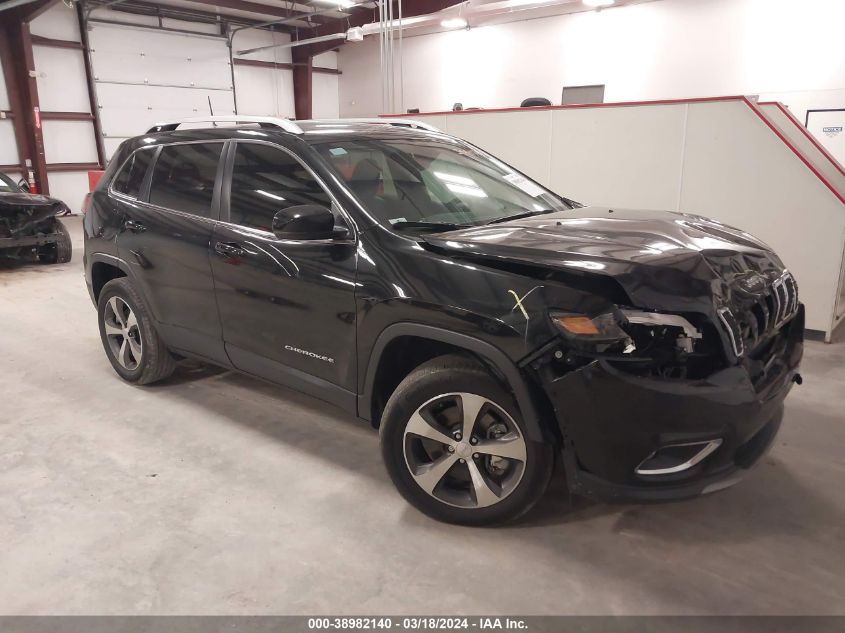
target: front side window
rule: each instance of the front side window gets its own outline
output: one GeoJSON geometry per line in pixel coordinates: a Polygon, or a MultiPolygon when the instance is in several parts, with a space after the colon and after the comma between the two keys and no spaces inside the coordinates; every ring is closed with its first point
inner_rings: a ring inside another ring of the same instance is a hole
{"type": "Polygon", "coordinates": [[[451,139],[429,138],[417,140],[373,138],[314,143],[314,147],[333,167],[366,208],[380,219],[398,228],[403,226],[448,224],[477,225],[514,216],[570,209],[570,203],[492,157],[468,145],[451,139]]]}
{"type": "Polygon", "coordinates": [[[154,167],[150,188],[149,202],[155,205],[204,217],[210,217],[216,175],[224,143],[191,143],[163,147],[154,167]]]}
{"type": "Polygon", "coordinates": [[[273,216],[279,211],[290,206],[310,204],[331,207],[331,199],[322,187],[303,165],[287,152],[266,144],[239,142],[236,147],[231,184],[230,211],[230,223],[271,232],[273,216]]]}
{"type": "Polygon", "coordinates": [[[137,150],[131,155],[115,178],[113,185],[114,191],[124,194],[133,198],[138,198],[146,174],[155,152],[154,148],[137,150]]]}

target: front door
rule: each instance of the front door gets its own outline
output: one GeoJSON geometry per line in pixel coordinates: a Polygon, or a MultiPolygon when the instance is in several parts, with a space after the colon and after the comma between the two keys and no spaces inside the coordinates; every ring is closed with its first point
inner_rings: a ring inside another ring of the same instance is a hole
{"type": "Polygon", "coordinates": [[[217,361],[226,362],[209,258],[209,247],[217,212],[220,189],[218,171],[225,142],[202,142],[163,146],[153,164],[147,192],[143,192],[137,200],[122,200],[121,205],[124,217],[122,230],[117,239],[119,255],[129,265],[157,323],[160,333],[169,347],[217,361]]]}
{"type": "MultiPolygon", "coordinates": [[[[226,350],[236,368],[299,389],[340,405],[355,407],[355,326],[356,249],[353,233],[345,240],[279,240],[271,231],[273,216],[280,210],[292,205],[312,204],[333,207],[332,197],[307,166],[286,149],[267,143],[238,141],[230,148],[223,206],[223,221],[216,226],[212,240],[212,267],[226,350]]],[[[335,205],[337,223],[344,223],[335,205]]]]}

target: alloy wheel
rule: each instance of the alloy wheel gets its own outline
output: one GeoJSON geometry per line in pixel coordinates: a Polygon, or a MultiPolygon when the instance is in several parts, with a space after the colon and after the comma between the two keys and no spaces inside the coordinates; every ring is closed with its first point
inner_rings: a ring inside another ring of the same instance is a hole
{"type": "Polygon", "coordinates": [[[104,312],[104,323],[106,337],[110,351],[121,367],[129,371],[135,371],[141,363],[143,352],[143,344],[137,319],[132,309],[124,300],[117,296],[113,296],[107,302],[104,312]]]}
{"type": "Polygon", "coordinates": [[[513,418],[499,406],[487,398],[474,394],[461,392],[440,395],[422,404],[406,423],[403,446],[406,464],[415,482],[428,494],[446,504],[464,508],[483,508],[499,503],[516,489],[524,473],[527,456],[525,440],[513,418]]]}

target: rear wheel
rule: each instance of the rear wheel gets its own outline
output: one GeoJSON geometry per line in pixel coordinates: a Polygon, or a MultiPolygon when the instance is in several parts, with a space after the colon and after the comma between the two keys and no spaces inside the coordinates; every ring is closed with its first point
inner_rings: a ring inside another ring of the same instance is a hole
{"type": "Polygon", "coordinates": [[[57,241],[52,243],[46,244],[37,248],[37,254],[40,262],[49,264],[64,263],[70,262],[72,257],[72,243],[69,231],[60,220],[54,218],[54,225],[53,230],[57,235],[57,241]]]}
{"type": "Polygon", "coordinates": [[[532,441],[526,436],[524,424],[512,396],[482,367],[470,359],[459,356],[443,356],[422,365],[405,378],[388,401],[380,430],[383,459],[393,481],[403,496],[418,509],[438,520],[469,525],[483,525],[511,520],[527,512],[540,498],[548,485],[553,465],[552,448],[547,443],[532,441]]]}
{"type": "Polygon", "coordinates": [[[167,378],[175,370],[175,361],[154,328],[152,321],[142,299],[129,280],[124,277],[109,281],[102,289],[98,301],[98,313],[101,338],[106,354],[116,372],[126,381],[141,384],[150,384],[167,378]]]}

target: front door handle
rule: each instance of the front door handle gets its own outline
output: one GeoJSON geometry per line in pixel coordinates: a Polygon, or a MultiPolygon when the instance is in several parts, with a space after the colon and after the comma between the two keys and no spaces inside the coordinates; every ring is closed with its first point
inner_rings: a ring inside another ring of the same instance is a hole
{"type": "Polygon", "coordinates": [[[230,257],[241,257],[245,255],[246,251],[236,243],[227,243],[217,242],[214,247],[215,252],[221,256],[230,257]]]}
{"type": "Polygon", "coordinates": [[[136,233],[143,232],[147,229],[143,224],[133,220],[126,220],[124,223],[124,228],[131,231],[136,233]]]}

